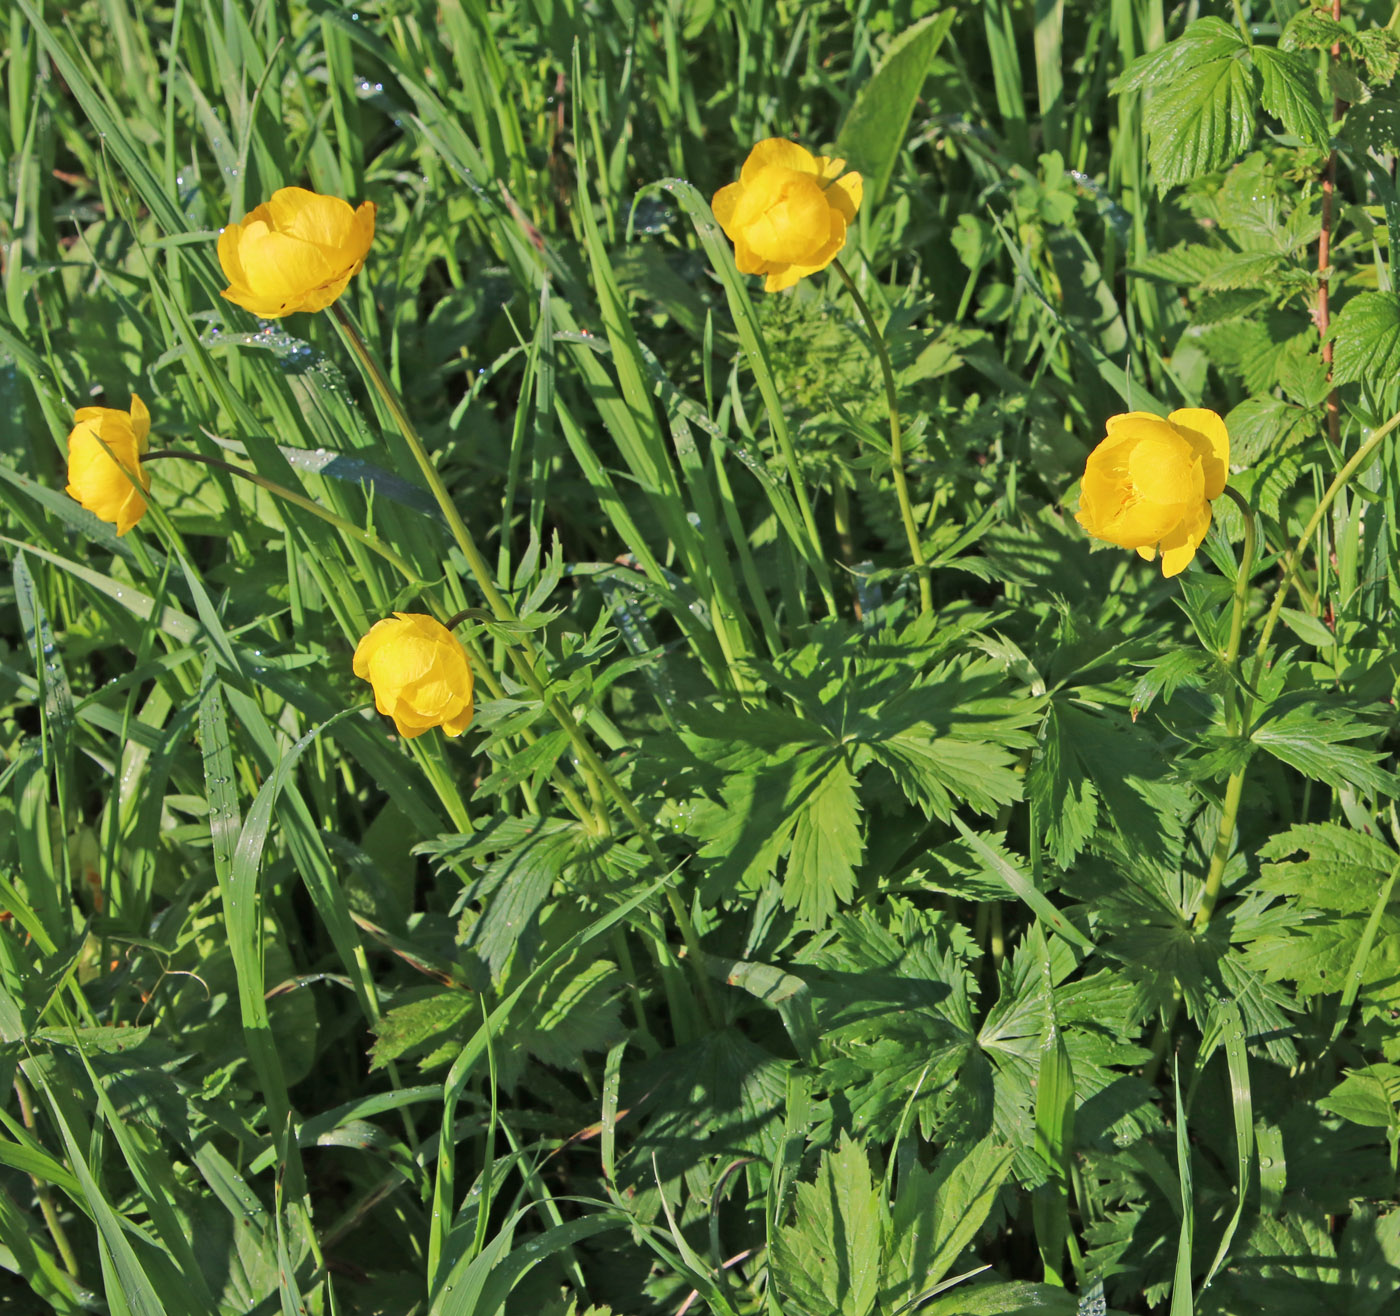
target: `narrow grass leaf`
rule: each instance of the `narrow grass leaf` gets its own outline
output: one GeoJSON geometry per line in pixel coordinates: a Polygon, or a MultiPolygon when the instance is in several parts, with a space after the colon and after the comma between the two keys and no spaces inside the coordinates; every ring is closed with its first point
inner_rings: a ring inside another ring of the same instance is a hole
{"type": "Polygon", "coordinates": [[[966,842],[983,863],[987,872],[1001,879],[1013,895],[1020,900],[1048,926],[1055,930],[1065,939],[1085,951],[1093,951],[1093,943],[1053,905],[1047,897],[1033,885],[1030,879],[989,846],[955,814],[952,820],[966,842]]]}

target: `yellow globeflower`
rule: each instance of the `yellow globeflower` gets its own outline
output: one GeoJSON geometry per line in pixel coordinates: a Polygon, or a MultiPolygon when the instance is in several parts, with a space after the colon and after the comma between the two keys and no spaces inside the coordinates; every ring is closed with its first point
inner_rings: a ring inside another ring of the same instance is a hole
{"type": "Polygon", "coordinates": [[[711,203],[716,220],[734,244],[737,269],[744,273],[766,275],[765,290],[771,292],[789,288],[800,278],[823,270],[844,247],[848,225],[853,222],[862,199],[862,177],[854,171],[843,175],[844,159],[814,156],[799,145],[785,139],[773,138],[756,143],[742,168],[740,180],[717,191],[711,203]]]}
{"type": "Polygon", "coordinates": [[[1148,413],[1132,412],[1112,417],[1107,421],[1107,436],[1088,457],[1076,518],[1090,535],[1135,551],[1150,562],[1161,549],[1163,576],[1174,577],[1190,563],[1211,524],[1211,501],[1221,495],[1227,482],[1230,440],[1222,417],[1208,409],[1190,408],[1173,411],[1166,419],[1148,413]]]}
{"type": "Polygon", "coordinates": [[[392,619],[379,620],[359,642],[353,658],[353,673],[372,683],[378,712],[392,717],[399,732],[408,739],[416,737],[439,725],[448,736],[459,736],[473,717],[473,678],[465,649],[452,633],[434,618],[423,614],[395,613],[392,619]]]}
{"type": "Polygon", "coordinates": [[[350,278],[361,269],[374,235],[376,206],[366,201],[355,210],[343,200],[294,187],[276,190],[268,201],[222,231],[218,245],[219,261],[231,285],[221,295],[260,317],[276,318],[300,311],[318,311],[330,305],[342,294],[350,278]]]}
{"type": "Polygon", "coordinates": [[[66,492],[100,519],[115,524],[118,536],[127,532],[144,516],[147,504],[141,490],[149,490],[150,481],[139,460],[147,450],[150,419],[146,405],[133,392],[130,411],[103,407],[85,407],[75,412],[75,425],[68,437],[68,481],[66,492]]]}

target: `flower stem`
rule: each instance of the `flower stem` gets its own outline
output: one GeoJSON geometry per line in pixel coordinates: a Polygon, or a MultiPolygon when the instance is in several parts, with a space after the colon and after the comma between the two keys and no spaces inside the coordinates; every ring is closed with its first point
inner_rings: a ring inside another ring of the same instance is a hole
{"type": "MultiPolygon", "coordinates": [[[[1231,729],[1240,734],[1249,735],[1253,697],[1247,692],[1256,688],[1267,649],[1287,594],[1314,534],[1342,488],[1400,423],[1399,412],[1372,433],[1332,479],[1285,563],[1284,572],[1263,625],[1240,701],[1239,714],[1231,729]]],[[[1227,779],[1220,826],[1202,898],[1192,925],[1198,934],[1208,926],[1218,900],[1243,788],[1245,769],[1244,764],[1227,779]]],[[[1252,516],[1247,516],[1246,558],[1236,583],[1236,611],[1232,621],[1230,648],[1226,655],[1227,665],[1237,666],[1244,597],[1248,588],[1247,573],[1248,555],[1252,553],[1252,516]]],[[[1248,505],[1227,487],[1227,491],[1245,509],[1248,505]]]]}
{"type": "Polygon", "coordinates": [[[889,420],[891,468],[905,533],[918,580],[921,614],[932,612],[931,585],[913,512],[904,466],[902,429],[892,364],[886,340],[869,306],[841,261],[837,259],[831,262],[847,289],[875,346],[880,364],[887,400],[889,420]]]}
{"type": "MultiPolygon", "coordinates": [[[[1227,485],[1223,491],[1240,509],[1244,522],[1244,542],[1235,582],[1230,630],[1223,661],[1227,668],[1234,669],[1238,661],[1256,547],[1256,529],[1254,515],[1247,501],[1234,489],[1227,485]]],[[[1236,724],[1231,730],[1239,730],[1236,724]]],[[[1230,707],[1236,706],[1232,699],[1230,707]]]]}
{"type": "Polygon", "coordinates": [[[402,557],[376,537],[296,491],[275,482],[257,473],[236,466],[226,461],[201,454],[172,449],[163,449],[146,453],[141,459],[143,464],[158,460],[175,459],[211,466],[249,481],[279,498],[313,514],[384,558],[411,582],[420,585],[424,584],[419,575],[402,557]]]}
{"type": "MultiPolygon", "coordinates": [[[[1238,734],[1247,729],[1248,698],[1239,688],[1239,655],[1256,546],[1255,518],[1247,500],[1227,484],[1224,491],[1238,507],[1244,518],[1245,535],[1235,581],[1230,633],[1222,659],[1231,679],[1231,686],[1226,695],[1226,724],[1228,733],[1238,734]]],[[[1207,928],[1219,899],[1243,791],[1245,767],[1242,763],[1227,779],[1219,826],[1208,869],[1202,899],[1193,921],[1193,929],[1199,934],[1207,928]]]]}
{"type": "MultiPolygon", "coordinates": [[[[508,624],[517,620],[514,610],[499,591],[486,561],[445,486],[399,396],[378,365],[345,309],[338,301],[331,308],[346,343],[389,410],[439,506],[496,621],[508,624]]],[[[595,795],[599,786],[614,799],[629,824],[633,827],[649,857],[661,869],[667,864],[648,824],[589,742],[570,712],[548,693],[537,669],[543,657],[527,634],[519,634],[508,649],[522,680],[563,729],[570,740],[580,770],[595,795]]],[[[672,886],[664,887],[673,913],[688,950],[705,1009],[712,1022],[718,1020],[695,929],[672,886]]]]}
{"type": "Polygon", "coordinates": [[[1290,585],[1294,583],[1299,567],[1313,536],[1343,487],[1379,446],[1400,424],[1400,411],[1372,433],[1338,472],[1322,495],[1315,510],[1285,562],[1283,578],[1265,620],[1255,652],[1249,682],[1250,688],[1256,685],[1266,651],[1290,585]]]}
{"type": "MultiPolygon", "coordinates": [[[[47,1227],[67,1273],[75,1279],[80,1273],[75,1253],[64,1229],[58,1213],[52,1188],[37,1175],[32,1172],[30,1176],[47,1227]]],[[[32,1095],[24,1077],[17,1071],[14,1077],[14,1086],[19,1102],[22,1119],[26,1128],[32,1133],[36,1129],[32,1095]]]]}

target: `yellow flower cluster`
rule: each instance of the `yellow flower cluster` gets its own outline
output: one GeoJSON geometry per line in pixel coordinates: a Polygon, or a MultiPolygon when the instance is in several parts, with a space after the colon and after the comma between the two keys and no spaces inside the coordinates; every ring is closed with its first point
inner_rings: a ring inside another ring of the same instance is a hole
{"type": "MultiPolygon", "coordinates": [[[[1223,493],[1228,473],[1229,438],[1220,415],[1205,408],[1177,409],[1167,419],[1135,411],[1109,418],[1106,437],[1088,457],[1077,520],[1092,537],[1133,549],[1150,562],[1160,550],[1164,577],[1177,576],[1192,560],[1211,522],[1211,502],[1223,493]]],[[[816,157],[795,142],[772,137],[754,145],[736,181],[715,192],[711,205],[715,218],[734,245],[736,266],[741,273],[765,275],[765,291],[780,291],[827,267],[842,249],[863,197],[862,179],[838,158],[816,157]]]]}
{"type": "MultiPolygon", "coordinates": [[[[1077,519],[1091,536],[1135,550],[1150,562],[1160,553],[1164,576],[1176,576],[1191,562],[1211,522],[1211,502],[1223,492],[1228,474],[1229,440],[1224,423],[1214,411],[1193,408],[1174,411],[1166,418],[1136,411],[1110,418],[1106,437],[1087,458],[1077,519]]],[[[843,248],[862,201],[862,179],[839,158],[815,156],[794,142],[773,137],[755,144],[737,180],[714,194],[712,212],[733,245],[738,270],[764,276],[766,291],[780,291],[827,267],[843,248]]],[[[221,295],[256,315],[272,318],[330,307],[363,266],[374,236],[376,206],[286,187],[221,233],[217,254],[230,285],[221,295]]],[[[428,615],[400,612],[375,624],[360,640],[353,658],[353,673],[372,684],[377,708],[410,740],[435,726],[454,738],[466,729],[473,717],[473,677],[467,652],[448,627],[428,615]]],[[[68,440],[68,494],[123,535],[145,514],[150,481],[141,463],[148,450],[150,414],[134,392],[129,411],[94,406],[77,410],[68,440]]]]}
{"type": "MultiPolygon", "coordinates": [[[[268,319],[327,308],[344,292],[351,278],[362,268],[373,239],[376,209],[369,201],[354,209],[345,201],[298,188],[281,188],[239,222],[226,227],[219,238],[218,257],[230,285],[221,295],[254,314],[268,319]]],[[[398,613],[377,623],[361,638],[352,660],[353,673],[371,683],[378,711],[392,718],[399,733],[410,740],[437,726],[452,738],[463,733],[473,717],[473,677],[466,649],[447,627],[426,614],[398,613]]],[[[140,461],[147,452],[151,417],[142,400],[133,393],[130,411],[90,406],[77,411],[68,441],[68,494],[99,518],[116,525],[119,536],[132,528],[145,514],[150,480],[140,461]]]]}

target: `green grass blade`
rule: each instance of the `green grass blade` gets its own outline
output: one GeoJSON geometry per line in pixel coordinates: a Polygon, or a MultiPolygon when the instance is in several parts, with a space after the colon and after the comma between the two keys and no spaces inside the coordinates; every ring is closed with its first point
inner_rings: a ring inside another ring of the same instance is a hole
{"type": "Polygon", "coordinates": [[[1208,1043],[1214,1035],[1223,1035],[1230,1085],[1236,1149],[1236,1203],[1212,1262],[1201,1285],[1202,1290],[1208,1287],[1225,1262],[1243,1214],[1255,1149],[1253,1106],[1244,1023],[1238,1005],[1231,1000],[1216,1006],[1215,1020],[1208,1021],[1202,1047],[1202,1058],[1209,1055],[1208,1043]]]}
{"type": "Polygon", "coordinates": [[[1173,1087],[1175,1099],[1175,1137],[1180,1210],[1177,1251],[1172,1290],[1170,1316],[1192,1316],[1194,1309],[1192,1282],[1192,1256],[1194,1235],[1195,1209],[1190,1143],[1185,1109],[1182,1102],[1178,1062],[1173,1062],[1173,1087]]]}

